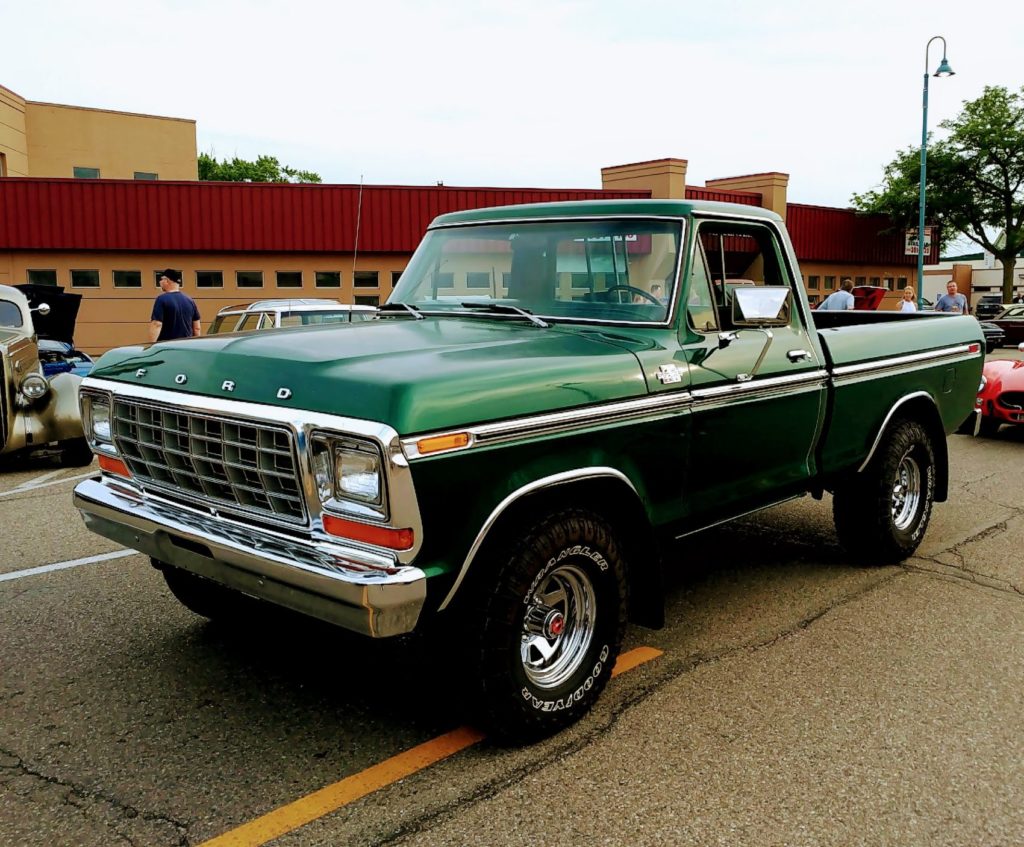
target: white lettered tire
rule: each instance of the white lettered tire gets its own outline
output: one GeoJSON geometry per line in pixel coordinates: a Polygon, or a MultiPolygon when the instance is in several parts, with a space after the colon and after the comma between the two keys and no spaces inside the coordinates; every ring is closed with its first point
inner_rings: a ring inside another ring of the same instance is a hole
{"type": "Polygon", "coordinates": [[[606,685],[619,652],[627,618],[627,578],[621,550],[609,525],[596,514],[580,509],[569,509],[544,518],[514,543],[483,600],[480,616],[480,645],[476,652],[485,723],[494,734],[508,741],[530,741],[556,732],[585,715],[606,685]]]}

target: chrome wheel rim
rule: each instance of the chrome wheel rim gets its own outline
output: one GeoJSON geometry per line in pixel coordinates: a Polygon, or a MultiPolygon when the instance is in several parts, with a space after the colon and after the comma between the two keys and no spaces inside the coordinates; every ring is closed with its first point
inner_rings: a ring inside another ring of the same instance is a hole
{"type": "Polygon", "coordinates": [[[540,689],[553,689],[563,684],[580,668],[593,640],[597,614],[596,599],[592,583],[584,571],[574,565],[562,565],[547,575],[531,597],[527,598],[527,610],[524,616],[521,649],[522,666],[529,681],[540,689]]]}
{"type": "Polygon", "coordinates": [[[898,465],[892,493],[891,512],[894,526],[899,530],[905,530],[910,527],[914,520],[920,504],[922,491],[921,480],[921,471],[917,461],[908,453],[903,456],[898,465]]]}

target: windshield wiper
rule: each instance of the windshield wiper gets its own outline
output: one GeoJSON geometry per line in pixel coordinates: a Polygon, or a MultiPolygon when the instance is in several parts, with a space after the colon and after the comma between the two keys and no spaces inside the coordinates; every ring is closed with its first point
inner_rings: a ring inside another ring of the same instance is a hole
{"type": "Polygon", "coordinates": [[[462,302],[460,305],[464,308],[475,310],[486,311],[507,314],[514,314],[525,318],[535,325],[544,328],[548,328],[550,324],[537,317],[530,311],[522,308],[506,304],[494,303],[468,302],[462,302]]]}
{"type": "Polygon", "coordinates": [[[424,316],[418,308],[406,303],[398,302],[389,302],[378,307],[378,311],[382,312],[387,311],[398,311],[403,310],[409,313],[417,320],[423,320],[424,316]]]}

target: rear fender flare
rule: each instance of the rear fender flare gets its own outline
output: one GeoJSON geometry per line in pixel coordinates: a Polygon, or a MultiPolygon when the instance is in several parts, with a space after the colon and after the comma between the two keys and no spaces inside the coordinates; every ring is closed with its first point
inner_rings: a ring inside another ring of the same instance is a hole
{"type": "Polygon", "coordinates": [[[868,454],[857,470],[858,474],[864,471],[873,459],[891,422],[897,417],[918,421],[930,436],[936,461],[936,479],[935,500],[941,502],[948,498],[948,452],[945,431],[937,403],[932,395],[924,391],[917,391],[900,398],[890,409],[878,430],[868,454]]]}

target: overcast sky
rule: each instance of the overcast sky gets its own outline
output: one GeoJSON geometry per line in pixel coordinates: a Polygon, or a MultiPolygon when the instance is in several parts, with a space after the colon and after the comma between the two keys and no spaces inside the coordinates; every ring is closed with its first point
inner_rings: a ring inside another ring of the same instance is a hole
{"type": "MultiPolygon", "coordinates": [[[[688,182],[766,171],[789,173],[789,201],[845,207],[853,193],[873,187],[897,149],[919,145],[925,47],[931,35],[944,34],[955,77],[930,80],[929,127],[933,129],[992,84],[1019,89],[1024,80],[1024,4],[1014,0],[985,3],[893,0],[860,2],[637,0],[626,2],[539,0],[493,3],[482,0],[373,0],[359,3],[292,0],[95,0],[6,3],[0,83],[33,100],[196,119],[199,150],[219,157],[275,155],[286,165],[320,172],[325,182],[530,187],[599,188],[601,167],[664,157],[688,159],[688,182]]],[[[932,71],[943,55],[937,41],[929,54],[932,71]]]]}

